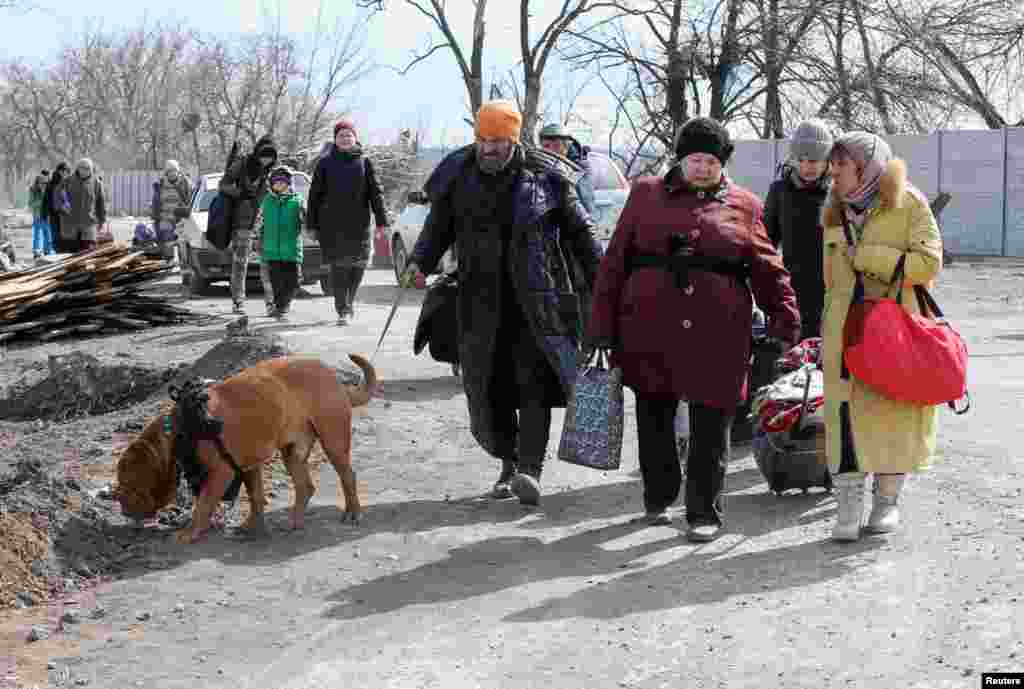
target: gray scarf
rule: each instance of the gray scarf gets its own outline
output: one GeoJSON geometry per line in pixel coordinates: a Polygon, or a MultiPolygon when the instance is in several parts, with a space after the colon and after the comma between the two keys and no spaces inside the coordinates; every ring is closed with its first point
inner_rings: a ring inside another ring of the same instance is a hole
{"type": "Polygon", "coordinates": [[[854,191],[842,198],[846,205],[845,215],[857,231],[858,239],[862,233],[869,211],[878,204],[881,179],[893,154],[888,144],[875,134],[862,131],[855,131],[844,135],[837,139],[833,150],[852,159],[860,172],[861,185],[854,191]]]}

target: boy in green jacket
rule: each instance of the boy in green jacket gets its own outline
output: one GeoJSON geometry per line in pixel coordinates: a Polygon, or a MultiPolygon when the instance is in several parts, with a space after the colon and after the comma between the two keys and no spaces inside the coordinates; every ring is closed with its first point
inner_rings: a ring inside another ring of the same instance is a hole
{"type": "Polygon", "coordinates": [[[265,195],[260,206],[260,215],[262,219],[261,252],[263,262],[267,265],[274,297],[275,317],[279,320],[286,320],[290,305],[298,286],[299,267],[303,260],[303,244],[301,233],[305,220],[305,206],[303,197],[291,190],[292,172],[287,166],[279,166],[272,171],[270,177],[271,193],[265,195]]]}

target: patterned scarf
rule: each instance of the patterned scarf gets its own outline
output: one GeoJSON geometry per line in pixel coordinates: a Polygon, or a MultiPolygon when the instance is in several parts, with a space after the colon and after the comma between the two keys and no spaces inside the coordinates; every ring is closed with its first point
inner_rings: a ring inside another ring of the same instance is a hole
{"type": "Polygon", "coordinates": [[[857,189],[842,198],[846,205],[845,213],[847,218],[854,227],[858,240],[861,238],[869,213],[878,204],[881,179],[889,162],[893,156],[891,148],[883,139],[871,133],[859,131],[846,134],[836,141],[834,150],[854,161],[860,171],[861,184],[857,189]]]}

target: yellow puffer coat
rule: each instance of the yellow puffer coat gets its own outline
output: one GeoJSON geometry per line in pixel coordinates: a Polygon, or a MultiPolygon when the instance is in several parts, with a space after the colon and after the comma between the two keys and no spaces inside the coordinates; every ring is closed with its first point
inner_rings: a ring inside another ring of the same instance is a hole
{"type": "Polygon", "coordinates": [[[851,376],[848,381],[840,378],[844,326],[855,285],[855,269],[863,273],[866,297],[883,297],[901,255],[906,254],[902,304],[909,312],[919,313],[912,286],[916,284],[931,286],[942,265],[942,243],[937,223],[924,196],[906,183],[906,165],[901,159],[890,160],[881,182],[879,204],[870,212],[852,264],[848,257],[842,223],[844,204],[833,196],[823,208],[825,301],[822,330],[827,454],[830,471],[837,472],[841,459],[840,404],[848,400],[854,447],[860,472],[907,473],[927,469],[931,464],[936,444],[937,408],[912,405],[884,398],[851,376]]]}

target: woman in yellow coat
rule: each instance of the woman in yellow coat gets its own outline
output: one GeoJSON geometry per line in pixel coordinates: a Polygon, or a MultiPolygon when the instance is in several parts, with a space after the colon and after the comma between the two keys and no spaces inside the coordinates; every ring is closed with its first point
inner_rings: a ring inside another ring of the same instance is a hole
{"type": "MultiPolygon", "coordinates": [[[[856,272],[862,273],[866,298],[884,296],[901,257],[905,255],[905,279],[901,305],[910,312],[919,312],[912,285],[931,285],[942,265],[942,245],[937,223],[923,194],[907,183],[905,162],[894,157],[886,141],[869,132],[851,132],[837,139],[832,150],[833,188],[823,210],[825,303],[823,321],[826,434],[828,464],[834,476],[839,505],[833,538],[837,540],[857,540],[860,536],[865,500],[865,476],[874,474],[873,503],[866,530],[877,533],[893,531],[899,524],[897,501],[906,474],[929,468],[936,445],[936,407],[913,405],[885,398],[853,377],[842,375],[843,330],[854,291],[856,272]],[[844,233],[844,218],[856,244],[850,248],[844,233]]],[[[888,293],[895,296],[895,286],[888,293]]]]}

